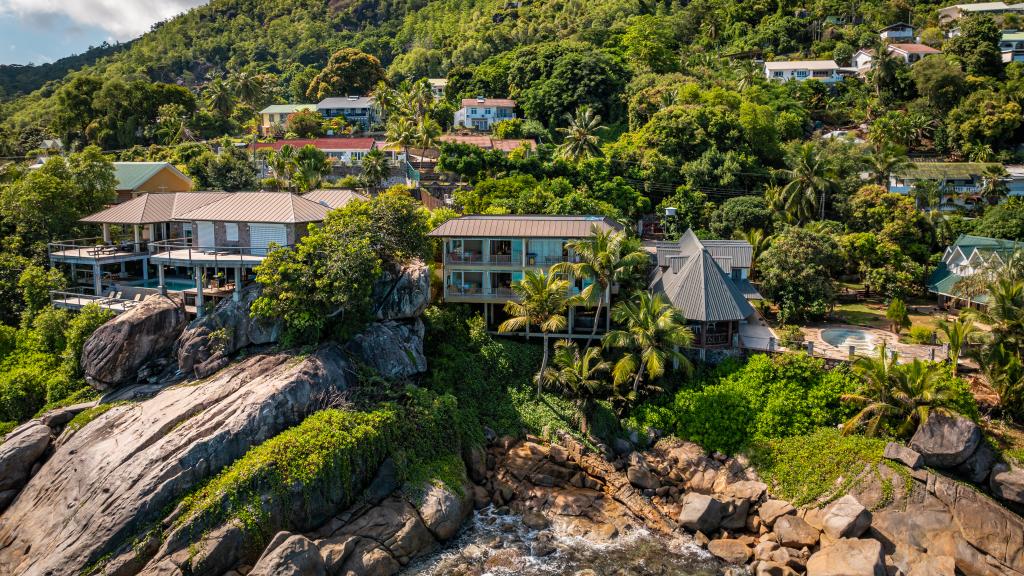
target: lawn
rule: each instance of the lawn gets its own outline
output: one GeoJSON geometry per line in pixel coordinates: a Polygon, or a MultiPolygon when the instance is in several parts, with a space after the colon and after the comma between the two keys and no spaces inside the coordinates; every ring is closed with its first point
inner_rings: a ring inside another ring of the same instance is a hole
{"type": "MultiPolygon", "coordinates": [[[[848,324],[884,330],[890,330],[890,324],[885,315],[887,305],[880,300],[868,300],[863,302],[843,303],[837,305],[834,312],[835,319],[840,322],[848,324]]],[[[922,326],[938,333],[939,342],[945,342],[945,337],[939,329],[939,321],[945,319],[946,314],[941,312],[936,313],[928,301],[917,299],[908,302],[910,322],[913,327],[922,326]],[[928,309],[927,313],[916,311],[928,309]]],[[[901,340],[905,339],[907,331],[904,331],[901,340]]]]}

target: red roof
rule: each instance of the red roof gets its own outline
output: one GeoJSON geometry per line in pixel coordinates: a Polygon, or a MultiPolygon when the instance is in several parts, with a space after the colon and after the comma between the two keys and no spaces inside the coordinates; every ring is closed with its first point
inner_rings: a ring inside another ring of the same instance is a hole
{"type": "Polygon", "coordinates": [[[515,100],[507,99],[487,98],[483,99],[471,98],[464,98],[461,103],[462,107],[476,107],[485,106],[514,108],[516,104],[515,100]]]}
{"type": "Polygon", "coordinates": [[[905,43],[895,43],[889,45],[889,49],[897,50],[908,53],[933,54],[941,53],[941,51],[923,44],[905,43]]]}
{"type": "Polygon", "coordinates": [[[256,149],[272,149],[276,151],[280,150],[284,145],[290,145],[296,148],[301,148],[307,145],[312,145],[320,150],[367,151],[373,149],[375,141],[370,137],[365,137],[361,138],[329,138],[278,140],[271,143],[256,143],[256,149]]]}

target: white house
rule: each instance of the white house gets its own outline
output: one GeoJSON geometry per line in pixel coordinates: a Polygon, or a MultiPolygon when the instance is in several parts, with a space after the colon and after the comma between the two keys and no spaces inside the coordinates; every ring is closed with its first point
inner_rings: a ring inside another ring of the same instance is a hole
{"type": "Polygon", "coordinates": [[[941,53],[941,51],[923,44],[907,43],[895,43],[887,45],[886,49],[889,54],[895,57],[901,58],[905,63],[909,65],[913,64],[927,56],[941,53]]]}
{"type": "Polygon", "coordinates": [[[255,144],[255,150],[269,149],[277,152],[286,144],[297,150],[310,145],[320,150],[332,159],[334,166],[338,167],[345,166],[358,166],[366,154],[377,146],[374,139],[370,137],[362,137],[340,138],[295,139],[285,139],[272,142],[255,144]]]}
{"type": "Polygon", "coordinates": [[[1024,3],[1007,4],[1004,2],[985,2],[983,3],[957,4],[938,10],[939,23],[943,25],[947,25],[958,19],[971,15],[982,14],[995,15],[1009,13],[1024,13],[1024,3]]]}
{"type": "Polygon", "coordinates": [[[875,51],[872,49],[860,49],[852,56],[852,61],[853,67],[857,69],[859,75],[864,76],[870,71],[875,57],[875,51]]]}
{"type": "Polygon", "coordinates": [[[1004,31],[1001,38],[999,46],[1002,53],[1002,59],[1004,63],[1017,62],[1024,62],[1024,32],[1016,31],[1004,31]]]}
{"type": "Polygon", "coordinates": [[[914,34],[914,27],[904,22],[900,22],[888,26],[878,31],[882,41],[897,42],[913,41],[915,37],[914,34]]]}
{"type": "Polygon", "coordinates": [[[792,80],[803,81],[812,79],[827,83],[834,83],[841,80],[840,67],[834,60],[809,60],[807,61],[787,61],[765,62],[764,66],[766,78],[779,81],[788,81],[792,80]]]}
{"type": "Polygon", "coordinates": [[[444,78],[432,78],[427,80],[431,87],[432,94],[437,101],[444,97],[448,81],[444,78]]]}
{"type": "Polygon", "coordinates": [[[516,104],[515,100],[477,97],[462,100],[461,107],[454,115],[454,124],[458,127],[470,128],[482,131],[489,131],[496,122],[517,118],[514,111],[516,104]]]}
{"type": "Polygon", "coordinates": [[[373,98],[368,96],[348,96],[344,97],[335,97],[327,98],[317,104],[317,110],[326,118],[344,117],[350,123],[360,125],[363,130],[369,130],[373,125],[378,123],[381,119],[373,98]]]}

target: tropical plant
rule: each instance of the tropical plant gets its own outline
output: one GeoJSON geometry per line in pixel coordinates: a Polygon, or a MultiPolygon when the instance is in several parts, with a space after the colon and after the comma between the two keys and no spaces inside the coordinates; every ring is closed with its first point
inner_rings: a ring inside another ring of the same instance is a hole
{"type": "Polygon", "coordinates": [[[749,229],[751,230],[739,231],[735,234],[735,238],[743,240],[750,244],[752,248],[750,271],[751,278],[753,278],[757,270],[757,262],[760,257],[771,244],[773,236],[767,234],[761,229],[749,229]]]}
{"type": "Polygon", "coordinates": [[[390,168],[389,160],[384,151],[378,148],[374,148],[363,157],[360,164],[362,170],[361,175],[362,180],[369,191],[373,193],[379,189],[383,181],[387,178],[390,168]]]}
{"type": "Polygon", "coordinates": [[[811,142],[805,142],[794,147],[786,157],[787,169],[781,171],[789,180],[780,191],[785,211],[791,215],[796,222],[805,223],[815,218],[817,211],[823,220],[826,195],[837,190],[837,183],[833,180],[831,170],[824,154],[811,142]]]}
{"type": "Polygon", "coordinates": [[[894,298],[889,304],[886,311],[886,318],[890,321],[891,329],[897,335],[904,329],[910,327],[911,323],[907,307],[904,301],[899,298],[894,298]]]}
{"type": "Polygon", "coordinates": [[[268,159],[268,164],[276,177],[284,183],[286,187],[290,187],[292,179],[295,173],[297,165],[297,159],[296,150],[291,144],[285,144],[278,150],[272,153],[268,159]]]}
{"type": "Polygon", "coordinates": [[[568,242],[566,246],[579,258],[579,262],[562,262],[552,267],[552,273],[571,273],[576,279],[591,279],[592,283],[582,290],[580,296],[585,301],[595,305],[595,315],[591,332],[584,347],[588,348],[596,332],[602,309],[606,306],[610,306],[612,285],[648,264],[649,256],[644,252],[638,239],[628,237],[625,233],[612,230],[603,230],[595,225],[589,237],[568,242]]]}
{"type": "Polygon", "coordinates": [[[410,161],[409,148],[415,144],[417,140],[417,127],[413,120],[403,115],[396,115],[390,117],[386,125],[386,130],[385,137],[387,146],[396,146],[402,149],[407,162],[410,161]]]}
{"type": "Polygon", "coordinates": [[[300,191],[307,192],[318,187],[326,175],[330,173],[333,160],[322,151],[311,145],[307,145],[296,152],[294,179],[300,191]]]}
{"type": "Polygon", "coordinates": [[[897,145],[886,143],[879,143],[872,147],[865,157],[865,163],[874,176],[876,184],[884,186],[888,184],[891,175],[906,169],[911,165],[904,148],[897,145]]]}
{"type": "Polygon", "coordinates": [[[612,319],[624,328],[609,331],[603,338],[603,346],[607,349],[623,349],[624,353],[616,362],[613,370],[614,382],[617,387],[631,381],[632,395],[621,395],[628,400],[635,400],[640,390],[640,385],[647,378],[647,384],[663,375],[671,364],[675,364],[688,373],[693,367],[679,349],[692,346],[694,335],[686,326],[686,320],[681,311],[672,306],[661,293],[653,295],[645,291],[639,291],[629,300],[620,301],[612,309],[612,319]]]}
{"type": "Polygon", "coordinates": [[[442,133],[442,128],[434,119],[428,116],[423,116],[416,121],[413,141],[420,151],[422,155],[426,150],[437,147],[442,133]]]}
{"type": "Polygon", "coordinates": [[[997,205],[1008,197],[1009,191],[1007,180],[1009,175],[1005,168],[1000,164],[993,164],[986,167],[983,171],[983,184],[981,192],[981,197],[991,206],[997,205]]]}
{"type": "Polygon", "coordinates": [[[973,321],[969,316],[961,316],[951,322],[940,322],[939,327],[942,332],[946,335],[948,343],[948,348],[951,365],[952,374],[956,376],[958,372],[958,361],[971,338],[978,330],[973,321]]]}
{"type": "Polygon", "coordinates": [[[215,112],[224,118],[230,117],[234,109],[235,104],[234,95],[230,85],[219,78],[216,78],[208,85],[203,94],[207,107],[215,112]]]}
{"type": "Polygon", "coordinates": [[[971,308],[964,311],[965,315],[991,327],[992,344],[996,346],[1003,345],[1012,350],[1024,350],[1024,281],[1015,279],[1011,276],[1005,275],[998,278],[987,287],[988,300],[983,310],[971,308]]]}
{"type": "Polygon", "coordinates": [[[945,407],[956,402],[956,394],[943,377],[941,365],[916,359],[904,366],[898,365],[898,355],[894,350],[891,354],[883,343],[876,357],[860,357],[853,363],[854,371],[864,380],[859,393],[843,395],[843,399],[864,406],[861,410],[846,422],[842,428],[845,435],[862,428],[867,436],[878,436],[891,431],[902,437],[910,436],[921,423],[925,422],[933,410],[951,411],[945,407]]]}
{"type": "Polygon", "coordinates": [[[599,132],[605,128],[601,123],[601,116],[595,113],[590,106],[580,106],[576,111],[574,116],[568,114],[564,115],[568,125],[564,128],[560,127],[558,131],[564,134],[564,140],[558,147],[556,153],[558,157],[573,161],[589,158],[601,155],[599,132]]]}
{"type": "Polygon", "coordinates": [[[562,394],[575,402],[580,416],[580,427],[584,435],[590,430],[589,422],[596,401],[607,394],[607,382],[601,375],[611,370],[612,364],[601,358],[601,351],[599,347],[587,347],[582,353],[576,344],[569,340],[561,340],[555,344],[552,360],[553,367],[547,368],[541,376],[546,384],[556,387],[562,394]]]}
{"type": "Polygon", "coordinates": [[[541,270],[527,270],[522,280],[513,284],[512,288],[519,300],[509,300],[503,309],[511,317],[499,325],[499,332],[529,331],[531,326],[537,327],[543,335],[543,353],[541,365],[535,377],[539,397],[549,358],[549,344],[550,334],[566,329],[568,323],[566,313],[569,307],[575,305],[579,298],[569,295],[569,282],[555,274],[549,274],[541,270]]]}

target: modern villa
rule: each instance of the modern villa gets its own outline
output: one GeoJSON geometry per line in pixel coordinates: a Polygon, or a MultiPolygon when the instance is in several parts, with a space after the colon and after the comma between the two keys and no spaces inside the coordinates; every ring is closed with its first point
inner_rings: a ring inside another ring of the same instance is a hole
{"type": "Polygon", "coordinates": [[[454,113],[454,126],[468,128],[480,131],[490,131],[495,123],[516,118],[515,112],[516,102],[509,99],[487,98],[481,97],[463,99],[459,110],[454,113]]]}
{"type": "MultiPolygon", "coordinates": [[[[555,264],[573,260],[574,254],[565,245],[572,240],[589,237],[595,228],[602,230],[621,230],[621,226],[608,218],[595,216],[503,215],[472,215],[451,219],[428,234],[442,241],[443,301],[480,305],[490,328],[496,328],[506,317],[502,306],[516,297],[511,285],[522,280],[525,270],[546,269],[555,264]]],[[[594,321],[593,310],[579,307],[570,311],[567,333],[557,335],[561,337],[585,336],[590,334],[594,321]]],[[[588,279],[570,279],[576,294],[592,282],[588,279]]]]}
{"type": "Polygon", "coordinates": [[[76,309],[94,301],[118,313],[129,309],[135,301],[151,293],[173,293],[184,301],[186,311],[202,317],[206,300],[230,297],[238,298],[244,285],[252,279],[254,270],[275,247],[290,247],[305,235],[309,224],[323,221],[328,212],[362,196],[348,190],[311,191],[307,196],[276,192],[200,192],[169,194],[148,194],[84,218],[83,222],[101,225],[103,237],[54,242],[48,247],[51,266],[69,266],[77,289],[52,293],[54,306],[76,309]],[[124,239],[129,228],[133,235],[124,239]]]}
{"type": "Polygon", "coordinates": [[[937,296],[938,305],[943,307],[951,302],[955,308],[961,305],[974,306],[983,306],[987,303],[988,295],[983,293],[972,293],[956,286],[962,279],[970,277],[985,269],[997,268],[1005,264],[1010,257],[1016,252],[1024,251],[1024,243],[1007,240],[963,234],[950,246],[944,252],[941,261],[928,280],[928,291],[937,296]]]}
{"type": "Polygon", "coordinates": [[[912,164],[907,168],[890,176],[888,190],[893,193],[908,194],[913,190],[914,184],[920,181],[929,181],[938,185],[943,194],[941,210],[954,210],[967,205],[970,198],[979,194],[983,189],[985,182],[984,174],[987,168],[1000,166],[994,163],[966,162],[920,162],[912,164]]]}
{"type": "MultiPolygon", "coordinates": [[[[749,280],[753,249],[750,244],[741,240],[699,240],[692,230],[687,230],[678,241],[656,243],[657,267],[649,288],[654,293],[663,293],[675,307],[682,311],[695,337],[694,347],[699,349],[739,347],[741,337],[755,338],[746,327],[758,315],[748,300],[763,299],[749,280]]],[[[768,342],[750,342],[749,345],[764,347],[768,342]]]]}

